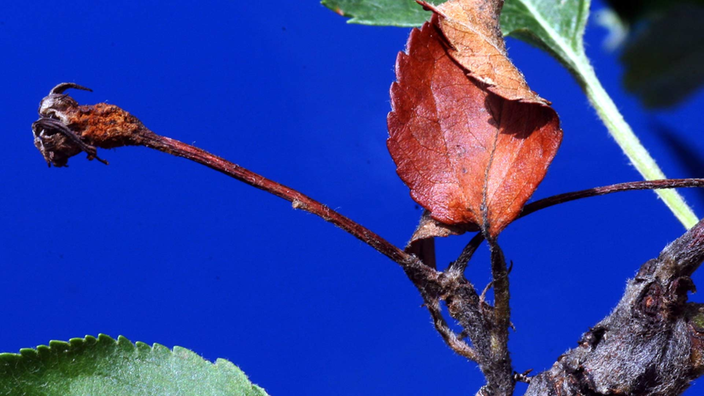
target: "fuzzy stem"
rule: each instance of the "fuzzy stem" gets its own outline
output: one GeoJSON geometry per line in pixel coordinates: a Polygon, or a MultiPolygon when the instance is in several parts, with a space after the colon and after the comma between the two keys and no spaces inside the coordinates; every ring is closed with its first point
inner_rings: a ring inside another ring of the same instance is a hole
{"type": "MultiPolygon", "coordinates": [[[[585,60],[575,63],[576,69],[574,73],[578,81],[584,90],[591,103],[613,137],[639,173],[647,180],[665,179],[666,177],[655,161],[626,122],[616,106],[601,84],[589,62],[585,60]]],[[[688,229],[695,225],[699,220],[691,208],[687,205],[682,197],[677,191],[669,190],[658,190],[656,192],[681,223],[688,229]]]]}
{"type": "Polygon", "coordinates": [[[460,255],[455,261],[451,263],[448,269],[448,272],[464,273],[468,264],[468,263],[480,244],[484,241],[484,237],[482,233],[477,233],[464,248],[460,255]]]}

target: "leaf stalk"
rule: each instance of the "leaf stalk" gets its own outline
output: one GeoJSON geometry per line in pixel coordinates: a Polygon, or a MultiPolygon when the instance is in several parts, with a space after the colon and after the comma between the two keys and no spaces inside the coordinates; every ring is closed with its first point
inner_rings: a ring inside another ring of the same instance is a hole
{"type": "MultiPolygon", "coordinates": [[[[642,144],[622,115],[613,101],[601,84],[586,56],[581,56],[579,60],[574,62],[574,74],[578,82],[585,92],[590,102],[614,139],[640,174],[647,180],[667,179],[665,175],[653,158],[642,144]]],[[[655,190],[658,195],[681,223],[688,229],[696,225],[699,219],[676,190],[655,190]]]]}

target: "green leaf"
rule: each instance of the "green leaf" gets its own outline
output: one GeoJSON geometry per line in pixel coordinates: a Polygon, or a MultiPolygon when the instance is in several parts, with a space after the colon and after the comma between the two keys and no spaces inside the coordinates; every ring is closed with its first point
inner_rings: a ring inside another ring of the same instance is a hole
{"type": "Polygon", "coordinates": [[[661,108],[676,105],[695,92],[704,82],[704,70],[701,66],[704,62],[704,6],[695,4],[678,4],[673,6],[662,15],[656,17],[642,28],[628,42],[621,57],[626,69],[624,80],[625,88],[638,96],[646,107],[661,108]]]}
{"type": "Polygon", "coordinates": [[[35,349],[21,349],[19,354],[0,353],[0,395],[57,396],[167,395],[182,396],[192,395],[205,396],[224,395],[251,396],[267,396],[262,389],[250,383],[245,374],[230,362],[219,358],[214,365],[187,349],[176,347],[172,351],[164,346],[156,344],[152,347],[140,342],[133,344],[122,336],[117,341],[103,334],[98,337],[75,338],[67,342],[51,341],[48,346],[40,346],[35,349]]]}
{"type": "Polygon", "coordinates": [[[348,23],[385,26],[412,27],[421,25],[430,18],[431,13],[425,10],[413,0],[323,0],[322,4],[340,15],[351,18],[348,23]]]}
{"type": "MultiPolygon", "coordinates": [[[[566,0],[562,1],[530,0],[506,0],[501,17],[501,24],[503,35],[510,35],[547,50],[572,69],[583,53],[582,38],[588,15],[590,0],[566,0]]],[[[413,0],[322,0],[322,4],[341,15],[351,18],[348,23],[409,27],[418,27],[430,18],[431,13],[425,10],[413,0]]],[[[444,3],[444,0],[430,2],[437,5],[444,3]]]]}
{"type": "Polygon", "coordinates": [[[501,16],[501,28],[503,33],[520,39],[548,51],[569,69],[574,72],[588,64],[583,45],[583,36],[589,13],[590,0],[565,0],[561,1],[529,0],[506,0],[501,16]]]}

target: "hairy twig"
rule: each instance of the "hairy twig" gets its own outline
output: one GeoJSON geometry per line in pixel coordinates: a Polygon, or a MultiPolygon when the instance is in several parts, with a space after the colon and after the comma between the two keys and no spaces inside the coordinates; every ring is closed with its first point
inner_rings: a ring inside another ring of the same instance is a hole
{"type": "Polygon", "coordinates": [[[466,335],[472,342],[472,360],[476,361],[490,384],[496,382],[494,378],[497,374],[493,367],[493,349],[491,331],[494,327],[493,318],[493,310],[484,310],[479,301],[479,297],[474,287],[460,273],[443,273],[427,266],[419,261],[415,261],[403,268],[409,278],[418,289],[434,320],[438,320],[440,327],[439,331],[448,345],[460,355],[467,357],[462,351],[462,347],[458,348],[454,345],[453,334],[442,334],[445,332],[450,331],[443,319],[439,306],[439,301],[444,301],[448,309],[449,315],[458,322],[463,329],[462,336],[466,335]]]}
{"type": "Polygon", "coordinates": [[[430,303],[425,303],[432,317],[434,326],[445,342],[451,349],[461,356],[462,356],[477,363],[479,359],[475,350],[462,340],[448,325],[442,314],[439,301],[436,299],[430,303]]]}
{"type": "Polygon", "coordinates": [[[482,233],[477,233],[468,243],[463,250],[457,259],[453,262],[452,262],[448,268],[448,272],[464,273],[468,264],[471,259],[473,255],[484,240],[484,237],[482,233]]]}
{"type": "Polygon", "coordinates": [[[489,291],[493,286],[493,281],[490,281],[485,287],[482,291],[480,295],[480,302],[481,304],[485,304],[489,305],[486,302],[486,297],[489,291]]]}
{"type": "Polygon", "coordinates": [[[496,389],[491,389],[494,394],[512,394],[514,385],[513,374],[508,346],[509,328],[511,326],[509,301],[510,299],[508,271],[503,253],[494,237],[487,239],[490,248],[491,256],[492,287],[494,291],[494,325],[492,333],[492,370],[494,378],[493,382],[487,378],[488,385],[496,389]]]}

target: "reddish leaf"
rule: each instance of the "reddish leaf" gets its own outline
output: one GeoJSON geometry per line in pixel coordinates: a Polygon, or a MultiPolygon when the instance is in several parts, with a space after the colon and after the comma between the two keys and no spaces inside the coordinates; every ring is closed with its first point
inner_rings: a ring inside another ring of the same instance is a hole
{"type": "Polygon", "coordinates": [[[467,71],[450,57],[444,37],[434,25],[437,21],[436,15],[432,21],[411,32],[406,53],[399,53],[396,67],[397,81],[391,87],[392,110],[388,117],[389,137],[387,144],[401,178],[410,187],[412,196],[417,202],[430,211],[432,218],[444,224],[470,230],[480,229],[489,236],[495,236],[515,218],[545,175],[548,166],[555,155],[562,136],[557,115],[549,106],[534,101],[508,100],[490,91],[488,85],[466,75],[467,71]]]}
{"type": "Polygon", "coordinates": [[[504,1],[494,0],[450,0],[436,7],[426,3],[420,3],[426,8],[432,10],[435,14],[433,21],[438,27],[449,44],[448,53],[473,77],[486,84],[488,90],[509,100],[518,100],[545,105],[550,104],[530,89],[522,74],[513,64],[508,57],[503,36],[500,29],[499,22],[501,7],[504,1]]]}

